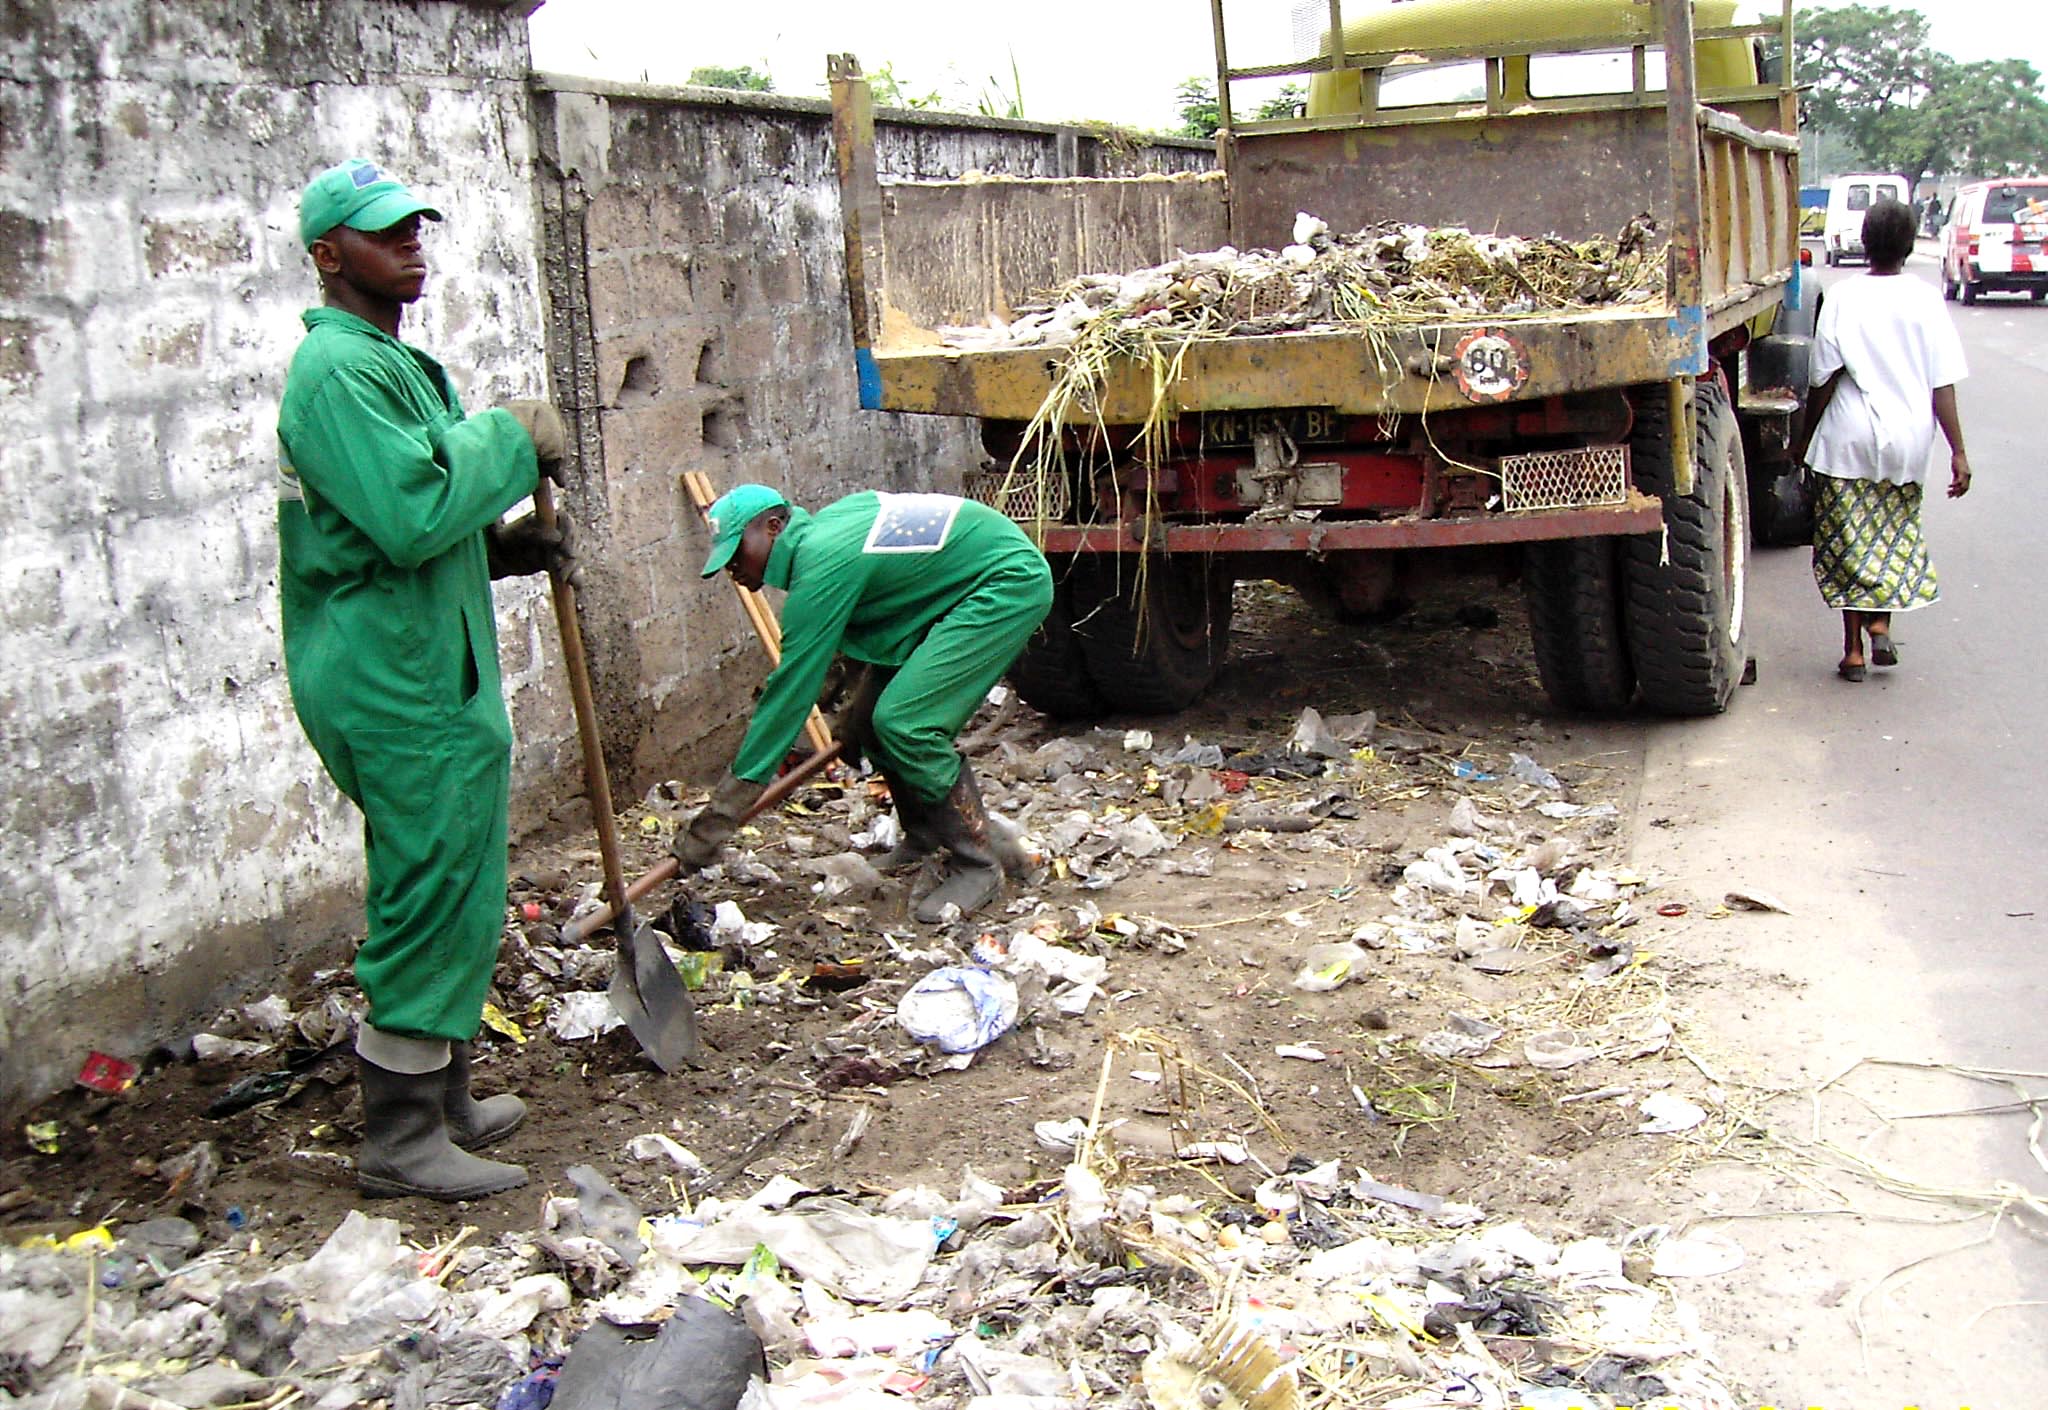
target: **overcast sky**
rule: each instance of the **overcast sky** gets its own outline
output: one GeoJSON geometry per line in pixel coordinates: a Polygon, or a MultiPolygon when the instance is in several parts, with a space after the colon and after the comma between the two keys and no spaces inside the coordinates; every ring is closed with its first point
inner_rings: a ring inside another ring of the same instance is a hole
{"type": "MultiPolygon", "coordinates": [[[[1099,119],[1147,129],[1175,126],[1173,89],[1188,76],[1214,73],[1208,0],[1040,0],[1016,6],[985,6],[953,0],[895,0],[887,4],[786,0],[749,4],[652,3],[648,0],[548,0],[530,21],[535,65],[544,70],[607,78],[680,84],[701,65],[765,67],[782,94],[823,93],[826,54],[853,51],[870,74],[886,63],[911,92],[941,91],[959,107],[994,89],[1010,92],[1013,57],[1027,117],[1049,121],[1099,119]]],[[[1935,47],[1961,60],[2018,56],[2048,71],[2048,5],[2025,0],[1925,0],[1908,6],[1930,15],[1935,47]]],[[[1228,0],[1233,65],[1276,62],[1293,57],[1290,14],[1299,0],[1228,0]]]]}

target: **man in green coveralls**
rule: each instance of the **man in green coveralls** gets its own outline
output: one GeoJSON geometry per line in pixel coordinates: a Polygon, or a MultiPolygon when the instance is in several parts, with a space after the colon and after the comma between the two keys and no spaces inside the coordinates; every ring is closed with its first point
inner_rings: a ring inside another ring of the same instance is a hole
{"type": "Polygon", "coordinates": [[[364,1116],[357,1182],[366,1194],[469,1199],[525,1184],[525,1169],[467,1153],[510,1132],[524,1117],[524,1104],[509,1094],[478,1102],[469,1091],[468,1045],[478,1029],[503,927],[506,892],[510,728],[501,692],[490,578],[544,570],[566,547],[528,518],[501,528],[500,515],[534,491],[541,468],[556,476],[565,441],[560,420],[545,402],[522,402],[467,417],[441,364],[397,338],[402,311],[423,292],[420,222],[441,215],[368,162],[354,160],[320,173],[301,193],[300,233],[321,279],[324,305],[302,315],[307,332],[288,369],[278,424],[280,572],[285,659],[296,713],[332,779],[364,812],[368,929],[354,966],[369,1007],[357,1038],[364,1116]]]}
{"type": "Polygon", "coordinates": [[[949,853],[945,879],[915,907],[918,920],[932,922],[975,911],[1000,889],[1004,840],[993,836],[971,770],[953,739],[1040,626],[1052,603],[1048,562],[1018,526],[987,505],[946,495],[859,492],[810,515],[765,485],[742,484],[721,497],[707,514],[713,538],[703,577],[728,569],[741,586],[784,588],[782,660],[764,684],[744,742],[710,801],[677,836],[675,853],[686,874],[708,865],[781,765],[809,713],[836,652],[868,666],[865,702],[848,734],[887,778],[904,834],[900,856],[921,856],[943,847],[949,853]]]}

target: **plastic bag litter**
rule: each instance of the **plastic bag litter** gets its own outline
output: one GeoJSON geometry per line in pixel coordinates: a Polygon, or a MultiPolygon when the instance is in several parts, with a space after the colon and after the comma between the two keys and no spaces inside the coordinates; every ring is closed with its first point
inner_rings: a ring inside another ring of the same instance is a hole
{"type": "Polygon", "coordinates": [[[276,1035],[282,1035],[292,1026],[294,1014],[286,1000],[280,995],[273,993],[260,1000],[247,1004],[241,1010],[242,1017],[257,1030],[276,1035]]]}
{"type": "Polygon", "coordinates": [[[845,896],[858,899],[874,895],[884,889],[887,883],[880,873],[859,853],[850,851],[800,863],[803,869],[819,875],[820,880],[811,887],[813,892],[828,900],[845,896]]]}
{"type": "Polygon", "coordinates": [[[662,1133],[647,1133],[635,1137],[628,1143],[627,1154],[632,1160],[644,1162],[664,1159],[673,1164],[680,1173],[689,1178],[696,1178],[708,1173],[708,1169],[696,1154],[662,1133]]]}
{"type": "Polygon", "coordinates": [[[1470,797],[1460,797],[1454,805],[1449,821],[1449,830],[1459,836],[1476,838],[1499,831],[1506,825],[1485,816],[1470,797]]]}
{"type": "Polygon", "coordinates": [[[505,1287],[486,1290],[480,1294],[460,1294],[458,1299],[473,1299],[460,1323],[466,1333],[501,1341],[523,1332],[544,1312],[562,1310],[570,1306],[571,1290],[563,1278],[553,1274],[536,1274],[521,1278],[505,1287]]]}
{"type": "Polygon", "coordinates": [[[1104,993],[1102,986],[1107,977],[1108,961],[1103,956],[1089,955],[1050,943],[1027,931],[1018,933],[1009,941],[1003,968],[1012,975],[1040,974],[1053,987],[1051,997],[1055,1008],[1064,1015],[1075,1016],[1086,1012],[1092,1001],[1104,993]]]}
{"type": "Polygon", "coordinates": [[[1335,738],[1324,722],[1320,713],[1310,706],[1303,709],[1287,745],[1289,752],[1334,760],[1349,758],[1349,749],[1335,738]]]}
{"type": "Polygon", "coordinates": [[[608,993],[600,990],[567,992],[555,997],[546,1021],[551,1032],[562,1041],[575,1041],[592,1038],[621,1026],[623,1021],[612,1006],[608,993]]]}
{"type": "Polygon", "coordinates": [[[275,1050],[276,1044],[220,1037],[210,1033],[202,1032],[194,1035],[192,1042],[195,1056],[201,1061],[257,1057],[275,1050]]]}
{"type": "Polygon", "coordinates": [[[1302,968],[1293,981],[1294,987],[1307,992],[1325,992],[1333,990],[1360,974],[1367,961],[1367,952],[1358,945],[1350,942],[1328,942],[1310,946],[1304,956],[1302,968]]]}
{"type": "Polygon", "coordinates": [[[1035,1140],[1044,1149],[1060,1152],[1071,1152],[1077,1149],[1081,1141],[1086,1137],[1088,1125],[1084,1118],[1074,1117],[1063,1120],[1043,1120],[1035,1123],[1033,1128],[1035,1140]]]}
{"type": "Polygon", "coordinates": [[[577,1193],[574,1219],[577,1227],[566,1230],[597,1238],[610,1248],[630,1267],[636,1267],[646,1247],[637,1234],[643,1217],[638,1207],[615,1188],[595,1169],[586,1164],[568,1167],[565,1176],[577,1193]]]}
{"type": "Polygon", "coordinates": [[[1221,748],[1217,745],[1196,743],[1191,737],[1184,737],[1184,744],[1166,759],[1168,763],[1194,765],[1204,769],[1221,768],[1225,757],[1221,748]]]}
{"type": "Polygon", "coordinates": [[[897,1011],[898,1022],[915,1041],[932,1043],[942,1052],[952,1054],[975,1052],[1011,1029],[1019,1012],[1016,985],[1008,976],[980,968],[949,966],[929,972],[901,997],[897,1011]]]}
{"type": "Polygon", "coordinates": [[[764,944],[779,928],[769,922],[749,922],[736,902],[729,900],[721,900],[715,904],[712,931],[712,938],[720,944],[736,942],[744,947],[753,948],[764,944]]]}
{"type": "Polygon", "coordinates": [[[1456,855],[1447,848],[1433,848],[1426,851],[1422,859],[1408,864],[1403,871],[1403,882],[1425,891],[1454,896],[1467,895],[1478,889],[1479,884],[1467,875],[1459,864],[1456,855]]]}
{"type": "Polygon", "coordinates": [[[1550,801],[1538,805],[1536,811],[1543,816],[1555,820],[1566,820],[1578,818],[1593,818],[1618,816],[1618,810],[1610,803],[1582,805],[1559,801],[1550,801]]]}
{"type": "Polygon", "coordinates": [[[766,1363],[761,1341],[737,1314],[722,1310],[703,1297],[686,1297],[652,1337],[645,1328],[623,1329],[602,1321],[594,1323],[573,1343],[556,1384],[551,1410],[736,1410],[754,1381],[766,1379],[766,1363]]]}
{"type": "Polygon", "coordinates": [[[742,1205],[725,1212],[714,1224],[680,1239],[665,1251],[678,1262],[745,1265],[759,1246],[766,1246],[785,1266],[818,1281],[835,1294],[858,1302],[894,1304],[909,1294],[921,1280],[936,1247],[931,1220],[870,1214],[845,1200],[821,1196],[779,1213],[742,1205]]]}
{"type": "Polygon", "coordinates": [[[1510,752],[1510,774],[1514,779],[1554,792],[1563,792],[1564,785],[1554,773],[1540,765],[1530,756],[1517,752],[1510,752]]]}
{"type": "Polygon", "coordinates": [[[1530,1035],[1523,1042],[1524,1057],[1534,1066],[1542,1070],[1561,1071],[1579,1065],[1600,1055],[1600,1049],[1580,1042],[1577,1035],[1567,1028],[1559,1027],[1530,1035]]]}
{"type": "Polygon", "coordinates": [[[1639,1134],[1676,1134],[1695,1128],[1705,1121],[1707,1114],[1703,1108],[1687,1099],[1668,1092],[1659,1092],[1643,1098],[1639,1109],[1646,1119],[1637,1129],[1639,1134]]]}
{"type": "Polygon", "coordinates": [[[1117,846],[1126,855],[1135,859],[1143,859],[1171,849],[1176,845],[1176,840],[1167,837],[1148,815],[1139,814],[1115,826],[1112,834],[1117,846]]]}
{"type": "Polygon", "coordinates": [[[1664,1238],[1657,1245],[1652,1256],[1651,1272],[1658,1277],[1686,1278],[1715,1276],[1739,1269],[1745,1261],[1745,1251],[1735,1242],[1700,1232],[1695,1232],[1682,1236],[1664,1238]]]}
{"type": "Polygon", "coordinates": [[[816,1355],[829,1358],[847,1358],[882,1352],[912,1352],[935,1342],[951,1340],[956,1334],[954,1326],[925,1308],[850,1314],[850,1309],[831,1315],[816,1313],[803,1326],[804,1338],[816,1355]]]}
{"type": "Polygon", "coordinates": [[[1733,909],[1791,915],[1791,911],[1784,903],[1768,893],[1755,890],[1731,890],[1724,895],[1724,904],[1733,909]]]}
{"type": "Polygon", "coordinates": [[[1483,1054],[1506,1032],[1503,1027],[1484,1020],[1457,1013],[1447,1014],[1446,1027],[1426,1035],[1418,1043],[1418,1048],[1427,1054],[1441,1059],[1472,1058],[1483,1054]]]}

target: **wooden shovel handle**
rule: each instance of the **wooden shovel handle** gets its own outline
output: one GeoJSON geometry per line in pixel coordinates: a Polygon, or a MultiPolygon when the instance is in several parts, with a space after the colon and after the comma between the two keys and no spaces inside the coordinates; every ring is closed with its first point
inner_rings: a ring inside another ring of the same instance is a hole
{"type": "MultiPolygon", "coordinates": [[[[840,756],[844,745],[835,742],[826,749],[813,753],[768,786],[757,801],[746,810],[741,819],[743,823],[781,804],[799,788],[840,756]]],[[[674,878],[680,870],[678,861],[672,856],[662,860],[625,888],[626,901],[629,905],[642,899],[659,886],[674,878]]],[[[615,898],[603,908],[571,922],[563,931],[564,943],[574,944],[611,921],[620,912],[615,898]]]]}

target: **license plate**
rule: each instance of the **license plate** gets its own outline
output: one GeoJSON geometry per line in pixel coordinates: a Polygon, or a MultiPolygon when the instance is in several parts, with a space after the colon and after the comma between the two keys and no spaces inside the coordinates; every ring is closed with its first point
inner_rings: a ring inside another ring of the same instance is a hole
{"type": "Polygon", "coordinates": [[[1333,408],[1289,408],[1244,412],[1212,412],[1203,414],[1202,433],[1205,443],[1217,446],[1249,446],[1258,431],[1279,430],[1297,444],[1335,443],[1341,439],[1342,423],[1333,408]]]}

